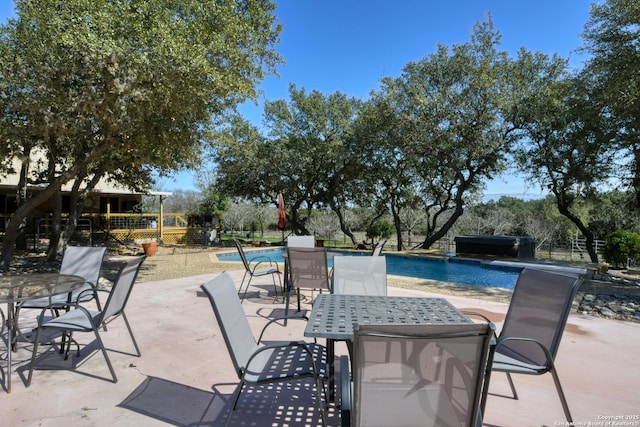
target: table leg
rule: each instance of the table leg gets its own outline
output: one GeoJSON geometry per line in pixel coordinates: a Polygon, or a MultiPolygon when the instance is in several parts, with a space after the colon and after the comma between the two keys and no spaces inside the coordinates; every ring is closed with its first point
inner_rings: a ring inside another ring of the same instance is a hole
{"type": "Polygon", "coordinates": [[[286,296],[285,297],[285,315],[284,326],[287,326],[287,318],[289,309],[290,299],[290,284],[289,269],[287,260],[285,257],[284,266],[284,287],[286,296]]]}
{"type": "Polygon", "coordinates": [[[329,399],[331,403],[335,402],[335,340],[327,338],[327,345],[326,343],[328,362],[328,370],[329,368],[328,377],[329,399]]]}
{"type": "Polygon", "coordinates": [[[480,408],[483,414],[485,413],[486,403],[488,395],[488,391],[490,384],[490,379],[492,371],[492,366],[493,362],[496,343],[494,339],[492,339],[489,352],[485,373],[481,398],[480,408]]]}
{"type": "Polygon", "coordinates": [[[11,386],[12,364],[12,355],[14,344],[15,337],[14,314],[14,304],[15,303],[11,302],[7,304],[8,313],[7,314],[7,374],[6,389],[7,393],[11,393],[11,386]]]}

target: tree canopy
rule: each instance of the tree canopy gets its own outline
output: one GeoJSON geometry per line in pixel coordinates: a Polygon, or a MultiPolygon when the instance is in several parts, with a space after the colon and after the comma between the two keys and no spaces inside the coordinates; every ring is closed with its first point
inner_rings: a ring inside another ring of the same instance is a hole
{"type": "Polygon", "coordinates": [[[95,183],[95,177],[106,177],[138,191],[150,188],[152,170],[163,172],[199,163],[201,142],[212,125],[227,110],[255,94],[256,85],[268,73],[274,72],[281,58],[274,50],[280,30],[273,13],[275,5],[268,0],[246,0],[203,2],[194,0],[133,2],[122,0],[99,0],[39,1],[17,0],[17,18],[0,27],[0,101],[3,113],[0,117],[1,157],[21,160],[21,192],[28,184],[39,183],[43,189],[31,199],[22,198],[4,239],[1,267],[6,268],[22,221],[33,208],[56,193],[62,184],[75,179],[85,188],[95,183]]]}
{"type": "Polygon", "coordinates": [[[640,209],[640,4],[633,0],[608,0],[604,2],[591,4],[590,20],[586,23],[583,35],[584,45],[582,50],[591,55],[582,74],[589,83],[588,93],[599,105],[604,119],[603,124],[607,124],[613,134],[610,141],[604,141],[616,154],[616,163],[620,166],[616,177],[624,184],[630,183],[636,194],[636,205],[640,209]]]}

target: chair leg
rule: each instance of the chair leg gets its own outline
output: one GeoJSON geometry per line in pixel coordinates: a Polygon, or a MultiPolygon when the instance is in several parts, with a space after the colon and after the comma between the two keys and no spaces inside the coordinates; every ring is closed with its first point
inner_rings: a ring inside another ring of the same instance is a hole
{"type": "Polygon", "coordinates": [[[277,273],[279,286],[280,286],[282,296],[284,300],[285,289],[285,285],[281,276],[281,273],[277,273]]]}
{"type": "Polygon", "coordinates": [[[556,388],[567,420],[572,426],[573,420],[567,403],[566,398],[564,393],[558,376],[554,367],[550,371],[553,377],[556,388]]]}
{"type": "Polygon", "coordinates": [[[80,345],[76,340],[72,338],[72,332],[67,333],[66,331],[62,331],[62,335],[63,339],[61,345],[60,353],[63,354],[64,352],[64,360],[68,360],[68,355],[70,351],[72,342],[76,344],[77,349],[76,354],[78,358],[80,355],[80,345]],[[66,350],[64,349],[66,345],[66,350]]]}
{"type": "Polygon", "coordinates": [[[321,417],[322,427],[326,427],[327,424],[325,410],[324,411],[323,394],[325,399],[324,401],[328,403],[326,392],[323,381],[318,377],[316,375],[315,383],[318,407],[321,417]]]}
{"type": "Polygon", "coordinates": [[[117,383],[117,376],[108,356],[106,349],[98,331],[99,327],[99,326],[94,328],[94,333],[98,344],[102,352],[104,358],[106,362],[112,376],[114,384],[115,383],[117,383]]]}
{"type": "Polygon", "coordinates": [[[126,315],[123,310],[122,315],[122,317],[124,321],[131,338],[132,341],[136,350],[137,356],[139,357],[141,356],[141,352],[139,348],[136,340],[134,336],[126,315]]]}
{"type": "Polygon", "coordinates": [[[511,389],[513,396],[514,399],[517,400],[519,399],[514,383],[511,376],[509,372],[505,372],[511,389]]]}
{"type": "Polygon", "coordinates": [[[36,332],[36,336],[34,342],[33,350],[30,364],[29,371],[26,383],[26,387],[29,387],[31,382],[36,358],[40,339],[41,332],[42,328],[38,327],[36,332]]]}
{"type": "MultiPolygon", "coordinates": [[[[238,290],[238,294],[239,296],[242,292],[242,290],[244,283],[244,282],[248,273],[249,272],[245,271],[240,286],[238,290]]],[[[244,293],[242,295],[241,299],[241,303],[243,302],[247,292],[249,286],[251,281],[252,276],[250,274],[249,280],[247,283],[244,293]]]]}
{"type": "MultiPolygon", "coordinates": [[[[278,301],[278,286],[276,283],[275,274],[271,274],[274,287],[275,296],[274,301],[274,303],[278,301]]],[[[278,281],[280,285],[281,291],[281,293],[284,299],[284,288],[283,288],[279,273],[275,273],[278,277],[278,281]]]]}
{"type": "Polygon", "coordinates": [[[227,427],[229,424],[231,417],[231,416],[237,405],[242,389],[246,383],[242,379],[234,391],[233,396],[232,394],[233,401],[232,405],[229,410],[225,424],[225,427],[227,427]]]}

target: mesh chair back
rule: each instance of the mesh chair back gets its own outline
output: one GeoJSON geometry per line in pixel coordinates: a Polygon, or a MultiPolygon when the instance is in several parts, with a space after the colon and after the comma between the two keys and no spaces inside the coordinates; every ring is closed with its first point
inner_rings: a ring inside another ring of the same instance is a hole
{"type": "Polygon", "coordinates": [[[314,289],[330,289],[328,272],[327,259],[325,248],[303,248],[287,247],[289,270],[290,272],[291,288],[314,289]]]}
{"type": "Polygon", "coordinates": [[[385,427],[397,425],[407,426],[472,426],[476,422],[493,325],[489,323],[477,324],[434,325],[356,325],[354,338],[355,354],[353,371],[354,393],[352,416],[354,426],[385,427]]]}
{"type": "MultiPolygon", "coordinates": [[[[532,338],[543,344],[555,358],[575,295],[582,281],[576,274],[529,269],[524,269],[519,275],[502,330],[500,335],[532,338]]],[[[540,347],[534,344],[521,341],[505,341],[500,347],[500,353],[534,365],[542,366],[546,365],[546,358],[540,347]]]]}
{"type": "Polygon", "coordinates": [[[76,289],[73,293],[73,300],[75,300],[77,295],[81,292],[92,287],[97,286],[106,249],[106,247],[90,247],[70,246],[65,249],[59,272],[62,274],[76,275],[84,278],[87,283],[80,288],[76,289]]]}
{"type": "Polygon", "coordinates": [[[332,292],[339,294],[364,295],[374,295],[387,296],[386,258],[383,256],[370,257],[366,256],[335,256],[333,259],[333,281],[332,292]]]}
{"type": "Polygon", "coordinates": [[[315,247],[315,236],[289,236],[287,239],[287,247],[306,248],[311,248],[315,247]]]}
{"type": "Polygon", "coordinates": [[[210,301],[230,355],[239,378],[242,378],[242,373],[249,359],[258,347],[237,293],[233,280],[228,273],[224,272],[201,286],[210,301]]]}
{"type": "Polygon", "coordinates": [[[140,267],[147,256],[140,256],[128,262],[121,267],[115,280],[106,302],[102,311],[102,316],[101,323],[114,316],[116,316],[123,312],[130,295],[134,283],[138,274],[140,267]]]}
{"type": "Polygon", "coordinates": [[[240,242],[236,239],[234,239],[234,242],[236,247],[238,251],[244,266],[247,271],[251,270],[250,266],[243,249],[240,242]]]}

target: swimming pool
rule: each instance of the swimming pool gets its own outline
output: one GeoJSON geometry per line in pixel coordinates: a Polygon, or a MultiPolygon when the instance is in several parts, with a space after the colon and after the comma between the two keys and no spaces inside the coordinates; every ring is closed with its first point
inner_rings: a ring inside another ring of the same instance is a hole
{"type": "MultiPolygon", "coordinates": [[[[385,253],[387,264],[387,274],[457,283],[474,286],[495,287],[509,289],[513,289],[522,267],[490,265],[476,260],[450,258],[444,259],[429,258],[421,256],[385,253]]],[[[260,255],[269,256],[272,260],[281,263],[285,262],[282,256],[286,248],[269,248],[271,249],[258,250],[247,252],[247,257],[251,258],[260,255]]],[[[231,253],[216,254],[220,261],[241,261],[240,256],[236,251],[231,253]]],[[[346,255],[354,255],[369,256],[369,253],[337,250],[328,250],[332,253],[338,253],[346,255]]],[[[331,267],[331,257],[328,263],[331,267]]]]}

